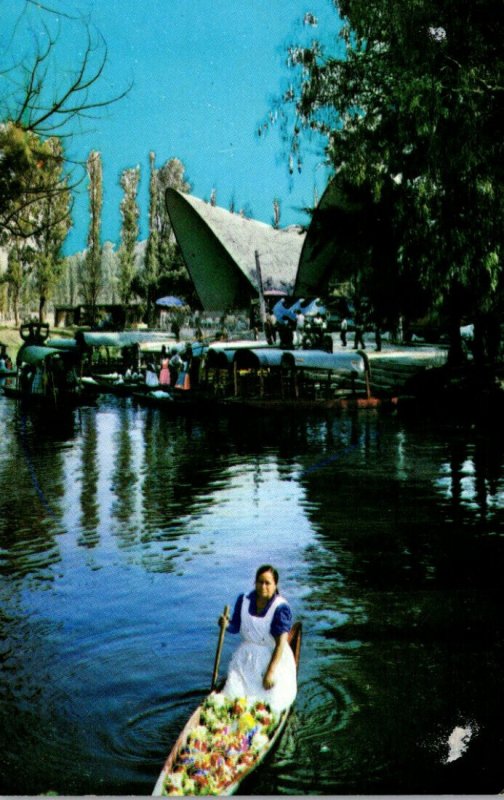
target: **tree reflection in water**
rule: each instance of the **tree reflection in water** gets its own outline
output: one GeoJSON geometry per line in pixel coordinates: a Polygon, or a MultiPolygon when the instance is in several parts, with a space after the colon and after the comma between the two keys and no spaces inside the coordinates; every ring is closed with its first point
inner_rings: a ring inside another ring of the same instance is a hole
{"type": "MultiPolygon", "coordinates": [[[[502,519],[502,448],[498,437],[460,429],[441,429],[372,412],[321,419],[271,417],[206,419],[169,416],[115,397],[74,413],[66,433],[30,418],[23,421],[3,399],[0,404],[4,435],[0,448],[1,559],[0,634],[5,645],[0,666],[4,702],[0,716],[4,791],[36,795],[54,788],[63,794],[148,794],[173,735],[207,687],[215,643],[217,614],[246,586],[258,561],[278,561],[283,588],[305,629],[297,708],[275,757],[252,778],[245,791],[258,794],[485,793],[501,789],[501,668],[504,639],[501,582],[504,543],[502,519]],[[454,732],[470,730],[463,753],[450,759],[454,732]],[[75,768],[68,769],[68,748],[79,755],[75,768]],[[32,744],[33,764],[24,758],[26,739],[32,744]]],[[[224,667],[234,643],[227,641],[223,655],[224,667]]]]}

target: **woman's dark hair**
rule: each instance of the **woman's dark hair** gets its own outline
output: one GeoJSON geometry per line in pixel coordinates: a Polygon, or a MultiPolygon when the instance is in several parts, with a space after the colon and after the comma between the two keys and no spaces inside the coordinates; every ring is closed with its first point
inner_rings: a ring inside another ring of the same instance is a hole
{"type": "Polygon", "coordinates": [[[257,581],[260,575],[266,572],[271,572],[274,578],[276,586],[279,582],[279,574],[277,570],[272,565],[266,564],[259,567],[256,573],[255,580],[257,581]]]}

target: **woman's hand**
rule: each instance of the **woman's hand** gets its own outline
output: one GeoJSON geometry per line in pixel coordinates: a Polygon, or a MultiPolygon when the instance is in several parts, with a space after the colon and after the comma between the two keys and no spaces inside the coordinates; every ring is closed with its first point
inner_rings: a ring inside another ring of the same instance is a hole
{"type": "Polygon", "coordinates": [[[267,690],[271,689],[275,684],[275,674],[276,666],[280,661],[283,650],[287,643],[288,633],[283,633],[275,638],[275,645],[270,662],[263,678],[263,687],[267,690]]]}
{"type": "Polygon", "coordinates": [[[272,669],[268,668],[264,676],[263,681],[263,687],[267,690],[271,689],[275,685],[274,672],[272,669]]]}
{"type": "Polygon", "coordinates": [[[229,625],[231,620],[230,613],[230,609],[229,605],[226,605],[222,614],[218,618],[217,623],[221,630],[221,637],[223,636],[226,630],[229,625]]]}

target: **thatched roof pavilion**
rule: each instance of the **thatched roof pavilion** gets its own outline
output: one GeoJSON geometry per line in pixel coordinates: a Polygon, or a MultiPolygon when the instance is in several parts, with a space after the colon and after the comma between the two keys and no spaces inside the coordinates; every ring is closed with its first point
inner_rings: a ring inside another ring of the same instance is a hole
{"type": "Polygon", "coordinates": [[[294,291],[295,296],[311,296],[324,293],[335,268],[341,258],[341,254],[337,248],[337,242],[326,232],[331,230],[331,209],[341,202],[341,195],[337,181],[332,180],[324,192],[314,213],[304,241],[300,256],[294,291]]]}
{"type": "Polygon", "coordinates": [[[300,227],[294,226],[283,229],[276,229],[267,224],[246,218],[174,189],[168,189],[166,193],[166,204],[175,235],[204,310],[218,310],[247,307],[252,299],[257,298],[259,287],[255,253],[259,255],[263,289],[278,289],[291,293],[294,287],[300,255],[305,236],[300,227]]]}

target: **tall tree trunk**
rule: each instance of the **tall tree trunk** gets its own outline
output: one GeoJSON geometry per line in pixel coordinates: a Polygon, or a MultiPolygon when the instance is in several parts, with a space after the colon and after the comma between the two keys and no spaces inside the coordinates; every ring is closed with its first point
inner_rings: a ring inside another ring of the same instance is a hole
{"type": "Polygon", "coordinates": [[[45,296],[41,295],[40,294],[39,301],[39,322],[42,323],[46,320],[44,318],[45,316],[45,308],[46,300],[45,296]]]}

